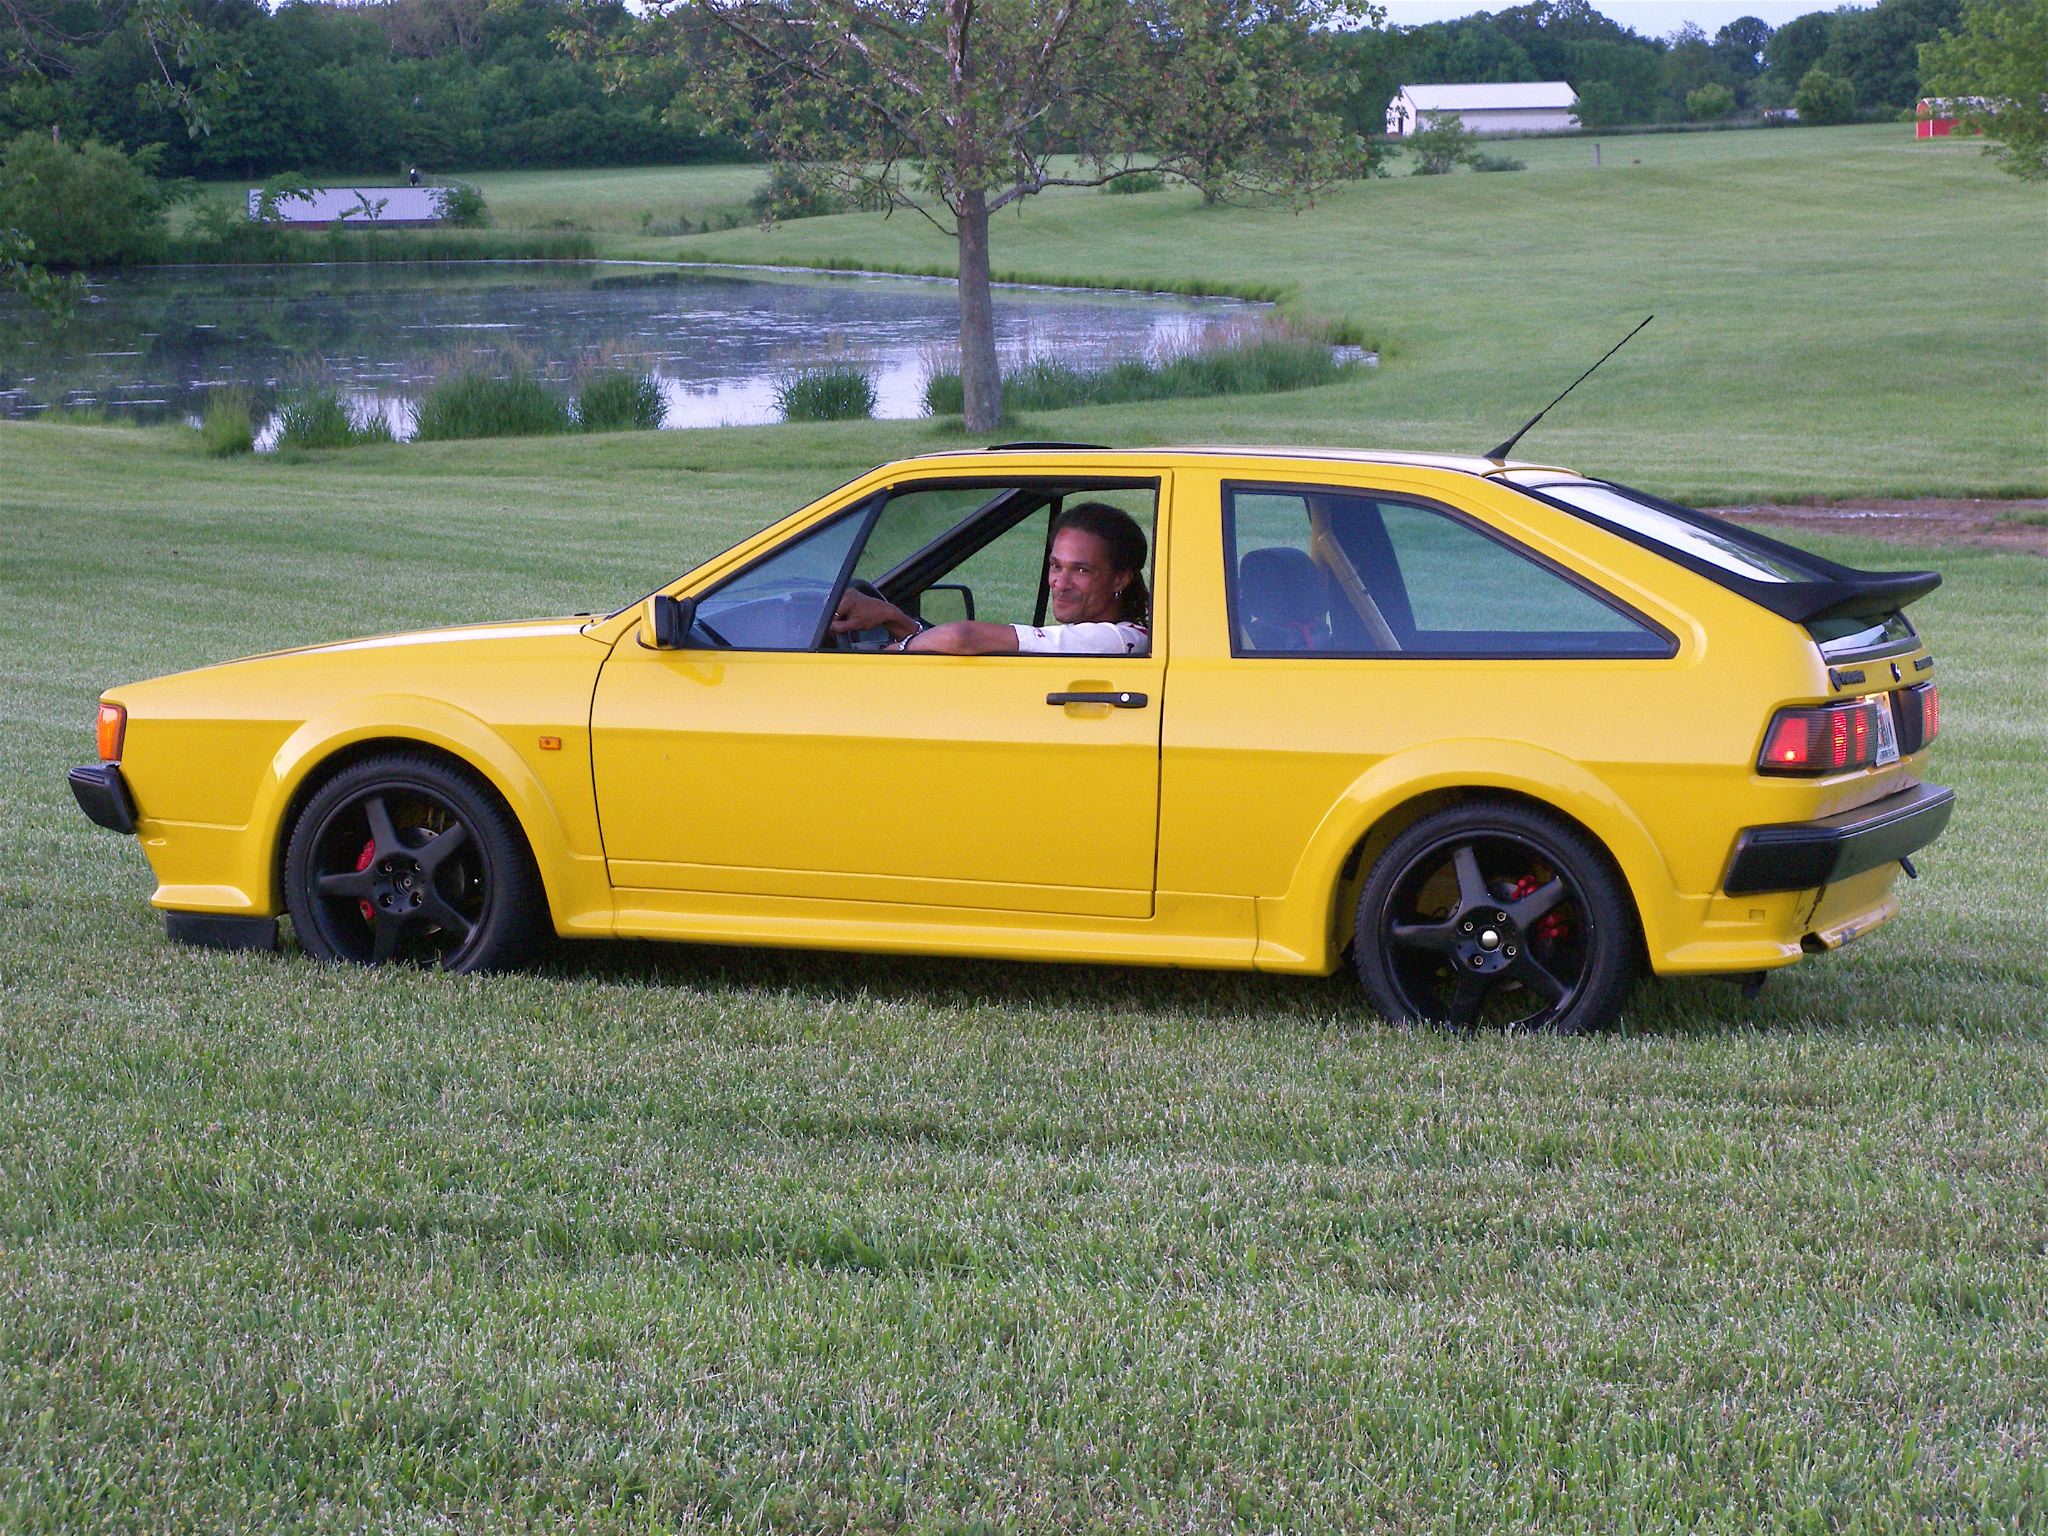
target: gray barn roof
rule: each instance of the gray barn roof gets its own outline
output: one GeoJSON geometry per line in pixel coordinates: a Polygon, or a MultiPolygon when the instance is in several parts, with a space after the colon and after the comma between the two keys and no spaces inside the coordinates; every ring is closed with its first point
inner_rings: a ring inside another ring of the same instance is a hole
{"type": "Polygon", "coordinates": [[[1484,110],[1525,110],[1551,108],[1571,108],[1577,104],[1576,94],[1566,81],[1519,83],[1436,85],[1405,85],[1401,92],[1419,111],[1459,113],[1484,110]]]}

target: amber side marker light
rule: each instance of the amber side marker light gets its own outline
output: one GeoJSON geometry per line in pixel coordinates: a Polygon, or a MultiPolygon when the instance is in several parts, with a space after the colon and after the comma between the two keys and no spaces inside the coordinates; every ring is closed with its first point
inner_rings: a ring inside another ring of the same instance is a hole
{"type": "Polygon", "coordinates": [[[96,735],[98,754],[101,761],[118,761],[121,755],[127,717],[125,707],[115,703],[101,702],[98,708],[96,735]]]}

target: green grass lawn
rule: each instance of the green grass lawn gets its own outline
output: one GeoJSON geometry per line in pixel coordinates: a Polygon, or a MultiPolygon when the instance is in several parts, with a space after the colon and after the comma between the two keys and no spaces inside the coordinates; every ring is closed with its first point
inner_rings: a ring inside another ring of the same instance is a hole
{"type": "Polygon", "coordinates": [[[941,441],[929,424],[869,424],[399,447],[222,463],[173,431],[0,426],[0,510],[10,531],[0,872],[0,1529],[1159,1530],[2026,1530],[2048,1522],[2048,1000],[2039,899],[2048,882],[2048,650],[2038,558],[1833,543],[1831,553],[1879,564],[1939,563],[1950,581],[1915,610],[1935,640],[1948,722],[1934,764],[1964,804],[1893,927],[1775,979],[1753,1005],[1717,982],[1646,986],[1616,1034],[1582,1040],[1450,1040],[1378,1025],[1345,982],[605,944],[563,947],[529,973],[485,979],[339,973],[287,956],[220,956],[167,946],[139,851],[76,813],[61,774],[90,755],[91,700],[108,683],[279,644],[406,625],[618,603],[868,462],[941,441]]]}
{"type": "MultiPolygon", "coordinates": [[[[317,1530],[2008,1532],[2048,1529],[2048,843],[2048,561],[1830,540],[1835,557],[1948,574],[1915,612],[1934,641],[1945,710],[1933,771],[1963,802],[1892,927],[1777,977],[1755,1003],[1704,980],[1642,988],[1617,1032],[1584,1040],[1452,1040],[1380,1026],[1347,982],[611,944],[569,946],[506,978],[370,975],[168,946],[139,851],[78,815],[61,775],[90,756],[92,700],[108,684],[265,648],[398,627],[620,604],[866,465],[960,440],[941,424],[908,422],[415,445],[216,462],[178,432],[0,424],[0,592],[12,619],[0,688],[0,1531],[317,1530]]],[[[2042,485],[2043,203],[1960,152],[1923,153],[1896,129],[1615,139],[1526,145],[1527,173],[1374,183],[1303,214],[1201,210],[1188,194],[1051,197],[997,228],[998,265],[1060,276],[1286,285],[1297,308],[1366,325],[1387,355],[1377,376],[1313,392],[1065,411],[1015,425],[1017,435],[1489,447],[1651,308],[1661,319],[1526,447],[1694,500],[2042,485]]],[[[633,237],[643,188],[685,202],[699,172],[621,173],[597,193],[534,177],[500,204],[617,231],[620,253],[920,265],[944,254],[911,220],[825,220],[678,242],[633,237]]]]}

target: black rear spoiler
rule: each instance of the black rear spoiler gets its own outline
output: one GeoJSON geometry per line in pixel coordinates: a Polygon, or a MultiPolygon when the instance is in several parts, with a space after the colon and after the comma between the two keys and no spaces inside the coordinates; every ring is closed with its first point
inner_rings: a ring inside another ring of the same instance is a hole
{"type": "MultiPolygon", "coordinates": [[[[1743,594],[1781,616],[1802,624],[1838,618],[1882,620],[1936,589],[1943,579],[1937,572],[1866,572],[1838,566],[1841,576],[1831,580],[1793,583],[1742,582],[1743,594]]],[[[1815,563],[1815,556],[1805,553],[1806,563],[1815,563]]]]}

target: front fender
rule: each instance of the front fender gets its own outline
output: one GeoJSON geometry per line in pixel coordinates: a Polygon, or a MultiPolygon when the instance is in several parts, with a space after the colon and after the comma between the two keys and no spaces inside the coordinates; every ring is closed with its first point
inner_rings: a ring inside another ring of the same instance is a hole
{"type": "Polygon", "coordinates": [[[1335,968],[1349,936],[1348,915],[1336,913],[1335,902],[1353,851],[1381,824],[1418,798],[1446,792],[1513,794],[1543,804],[1582,824],[1620,866],[1653,953],[1657,953],[1679,902],[1666,865],[1651,836],[1619,794],[1581,764],[1539,747],[1497,739],[1451,739],[1427,743],[1388,757],[1361,774],[1324,816],[1297,864],[1285,895],[1258,902],[1259,944],[1254,962],[1262,969],[1327,973],[1335,968]]]}
{"type": "MultiPolygon", "coordinates": [[[[558,933],[610,933],[613,903],[598,837],[586,734],[563,732],[559,749],[542,752],[537,737],[530,757],[477,715],[445,701],[401,693],[355,697],[313,716],[292,730],[272,755],[259,781],[229,879],[250,897],[247,909],[272,914],[283,911],[282,872],[286,818],[313,776],[337,755],[370,742],[388,743],[393,751],[417,744],[452,755],[485,779],[509,805],[534,855],[558,933]]],[[[178,907],[195,904],[169,885],[157,892],[156,905],[178,907]]]]}

